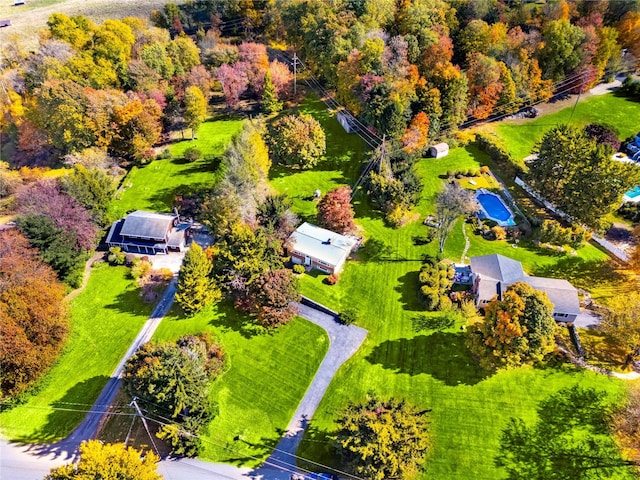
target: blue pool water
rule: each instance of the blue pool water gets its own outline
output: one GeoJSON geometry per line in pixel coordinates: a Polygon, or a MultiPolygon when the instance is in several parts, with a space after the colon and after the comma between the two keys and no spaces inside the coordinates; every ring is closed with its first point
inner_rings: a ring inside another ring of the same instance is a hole
{"type": "Polygon", "coordinates": [[[630,198],[635,198],[640,196],[640,186],[637,186],[627,192],[626,193],[625,195],[630,198]]]}
{"type": "Polygon", "coordinates": [[[476,197],[489,217],[493,219],[509,225],[514,225],[511,213],[498,196],[488,193],[479,193],[476,197]]]}

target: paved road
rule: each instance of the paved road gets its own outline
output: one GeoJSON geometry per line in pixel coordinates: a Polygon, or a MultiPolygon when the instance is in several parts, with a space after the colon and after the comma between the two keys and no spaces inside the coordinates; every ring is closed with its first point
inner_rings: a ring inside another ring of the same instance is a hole
{"type": "Polygon", "coordinates": [[[295,465],[295,455],[309,422],[313,416],[331,381],[339,369],[359,348],[366,338],[367,331],[359,327],[342,325],[332,316],[301,304],[297,304],[300,316],[325,329],[330,339],[330,346],[328,351],[290,422],[284,435],[263,467],[257,470],[252,474],[266,480],[287,479],[291,469],[291,465],[295,465]]]}
{"type": "Polygon", "coordinates": [[[137,336],[115,369],[90,411],[85,418],[68,437],[54,444],[48,445],[10,445],[4,442],[0,443],[0,479],[29,480],[33,478],[41,478],[52,467],[75,459],[81,442],[95,437],[104,415],[105,405],[111,405],[120,387],[121,377],[126,360],[143,344],[149,341],[162,319],[169,310],[173,303],[177,281],[175,277],[168,286],[149,319],[145,323],[137,336]],[[34,477],[32,472],[40,474],[34,477]]]}
{"type": "MultiPolygon", "coordinates": [[[[337,323],[334,317],[303,305],[298,305],[300,316],[322,327],[329,335],[330,347],[288,426],[286,432],[273,453],[260,468],[254,470],[230,465],[204,462],[197,459],[169,459],[161,461],[158,470],[166,480],[203,480],[207,479],[236,480],[260,479],[265,480],[287,480],[294,469],[296,452],[309,421],[313,416],[330,383],[337,371],[360,347],[367,335],[367,331],[357,326],[347,326],[337,323]]],[[[53,467],[67,462],[75,457],[79,445],[82,440],[94,437],[102,417],[101,413],[90,413],[69,437],[53,445],[18,445],[0,441],[0,479],[23,480],[40,480],[53,467]]],[[[175,281],[170,284],[150,318],[114,372],[111,379],[93,406],[111,404],[119,386],[119,379],[126,359],[143,343],[150,339],[157,326],[172,304],[175,287],[175,281]]]]}

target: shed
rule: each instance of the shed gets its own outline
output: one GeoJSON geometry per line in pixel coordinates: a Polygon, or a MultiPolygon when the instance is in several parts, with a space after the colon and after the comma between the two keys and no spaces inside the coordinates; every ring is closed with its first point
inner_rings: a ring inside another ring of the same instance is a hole
{"type": "Polygon", "coordinates": [[[448,144],[443,142],[444,143],[439,143],[434,145],[429,148],[429,153],[431,157],[437,158],[441,158],[449,154],[449,148],[448,144]]]}
{"type": "Polygon", "coordinates": [[[354,131],[353,124],[350,114],[347,113],[343,111],[338,111],[337,116],[337,118],[339,122],[347,133],[351,133],[354,131]]]}
{"type": "Polygon", "coordinates": [[[11,26],[12,25],[12,21],[10,20],[0,20],[0,28],[5,27],[11,26]]]}
{"type": "Polygon", "coordinates": [[[24,5],[26,4],[26,0],[15,0],[13,5],[15,6],[19,6],[24,5]]]}

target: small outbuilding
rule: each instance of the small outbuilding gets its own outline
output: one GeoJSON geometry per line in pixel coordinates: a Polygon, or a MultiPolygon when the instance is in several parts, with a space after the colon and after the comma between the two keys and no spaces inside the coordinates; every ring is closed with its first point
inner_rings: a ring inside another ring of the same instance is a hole
{"type": "Polygon", "coordinates": [[[302,264],[310,270],[314,268],[329,274],[338,273],[342,268],[350,253],[358,243],[358,238],[340,234],[305,222],[292,233],[287,243],[287,250],[294,264],[302,264]]]}
{"type": "Polygon", "coordinates": [[[0,28],[5,27],[11,26],[12,25],[12,21],[10,20],[0,20],[0,28]]]}
{"type": "Polygon", "coordinates": [[[337,114],[337,119],[341,125],[347,133],[351,133],[354,131],[352,117],[347,113],[343,111],[338,111],[337,114]]]}
{"type": "Polygon", "coordinates": [[[434,145],[429,148],[429,153],[431,157],[437,158],[441,158],[448,155],[449,151],[449,147],[448,144],[443,142],[444,143],[439,143],[434,145]]]}

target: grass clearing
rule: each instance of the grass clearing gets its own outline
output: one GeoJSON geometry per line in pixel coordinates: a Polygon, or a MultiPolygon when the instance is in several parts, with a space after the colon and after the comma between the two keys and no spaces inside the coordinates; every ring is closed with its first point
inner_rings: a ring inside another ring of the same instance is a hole
{"type": "Polygon", "coordinates": [[[176,194],[192,192],[212,188],[217,180],[221,156],[231,139],[241,128],[242,120],[217,120],[204,123],[201,127],[198,140],[185,140],[171,144],[168,148],[173,158],[153,161],[143,167],[133,167],[123,180],[119,199],[112,204],[113,217],[121,217],[129,211],[138,209],[162,212],[171,211],[176,194]],[[190,163],[181,158],[185,150],[193,145],[197,147],[203,152],[203,159],[190,163]]]}
{"type": "Polygon", "coordinates": [[[306,221],[315,222],[317,200],[312,199],[315,190],[320,189],[323,195],[329,191],[345,184],[354,184],[360,173],[363,162],[368,161],[367,150],[363,142],[357,135],[346,133],[333,114],[328,111],[321,100],[313,96],[309,96],[303,101],[298,110],[301,113],[311,114],[321,125],[325,132],[327,149],[325,157],[311,170],[302,170],[294,169],[284,166],[275,165],[271,168],[270,175],[271,184],[280,193],[286,194],[293,200],[295,212],[306,221]]]}
{"type": "Polygon", "coordinates": [[[71,302],[71,332],[63,354],[30,395],[26,396],[24,403],[10,410],[0,413],[0,422],[2,434],[10,439],[28,442],[43,442],[51,443],[67,436],[84,417],[84,411],[90,408],[113,371],[151,312],[151,306],[141,302],[138,288],[130,277],[128,267],[111,267],[103,263],[94,266],[87,288],[71,302]]]}
{"type": "Polygon", "coordinates": [[[514,159],[519,162],[530,154],[534,146],[542,137],[546,131],[559,124],[569,123],[580,128],[590,123],[599,123],[609,125],[618,130],[620,139],[622,140],[636,134],[638,130],[638,117],[640,113],[640,102],[609,94],[594,96],[579,101],[573,113],[573,107],[567,107],[555,113],[544,115],[532,120],[517,120],[494,123],[482,127],[482,129],[496,134],[502,139],[507,150],[512,154],[514,159]]]}
{"type": "MultiPolygon", "coordinates": [[[[358,324],[370,331],[367,340],[359,352],[338,372],[314,417],[298,455],[319,462],[338,467],[338,461],[330,447],[329,436],[335,427],[334,421],[347,402],[363,400],[368,392],[407,399],[432,410],[432,447],[425,472],[419,478],[456,479],[462,478],[489,479],[501,478],[504,472],[495,466],[494,459],[500,452],[500,437],[511,416],[534,422],[538,403],[562,388],[577,384],[607,391],[611,402],[618,402],[623,398],[626,386],[623,382],[563,365],[541,369],[527,367],[491,375],[479,370],[467,351],[462,330],[466,320],[455,313],[425,312],[418,296],[418,274],[423,256],[437,253],[436,241],[421,245],[417,237],[425,236],[427,227],[420,222],[414,222],[400,229],[389,228],[380,214],[373,210],[364,196],[359,194],[355,201],[356,219],[369,242],[347,265],[336,285],[330,286],[322,282],[325,276],[314,272],[301,276],[302,293],[338,311],[348,306],[359,312],[358,324]],[[452,325],[444,329],[438,325],[452,325]]],[[[580,248],[575,257],[561,257],[545,254],[528,242],[522,242],[515,248],[507,241],[488,241],[472,234],[471,229],[458,222],[447,242],[444,257],[459,262],[465,242],[462,228],[466,228],[470,243],[468,256],[499,253],[521,261],[528,273],[568,278],[579,286],[593,286],[594,282],[608,281],[609,257],[590,244],[580,248]]],[[[422,159],[416,166],[424,184],[423,198],[416,208],[421,217],[435,212],[434,197],[444,184],[447,171],[474,169],[489,164],[488,156],[472,145],[467,147],[454,149],[443,159],[422,159]]],[[[304,176],[296,172],[284,178],[277,177],[272,183],[279,192],[302,196],[313,190],[304,176]]],[[[323,171],[324,178],[336,183],[346,171],[355,169],[358,174],[362,159],[354,156],[350,169],[342,163],[328,171],[323,171]]],[[[302,198],[293,204],[296,212],[308,219],[315,213],[315,204],[307,198],[302,198]]],[[[350,138],[345,132],[333,138],[342,146],[350,138]]],[[[342,182],[347,183],[357,177],[348,177],[342,182]]],[[[320,116],[324,107],[318,103],[320,116]]]]}
{"type": "Polygon", "coordinates": [[[222,377],[213,382],[210,399],[217,412],[216,418],[210,423],[207,434],[203,437],[204,451],[201,457],[210,460],[254,466],[269,455],[282,435],[328,349],[329,339],[320,327],[298,317],[288,324],[271,332],[254,327],[250,319],[226,303],[210,310],[188,318],[178,315],[174,309],[158,328],[154,338],[159,341],[173,341],[181,336],[201,332],[208,332],[220,342],[227,356],[227,370],[222,377]]]}

